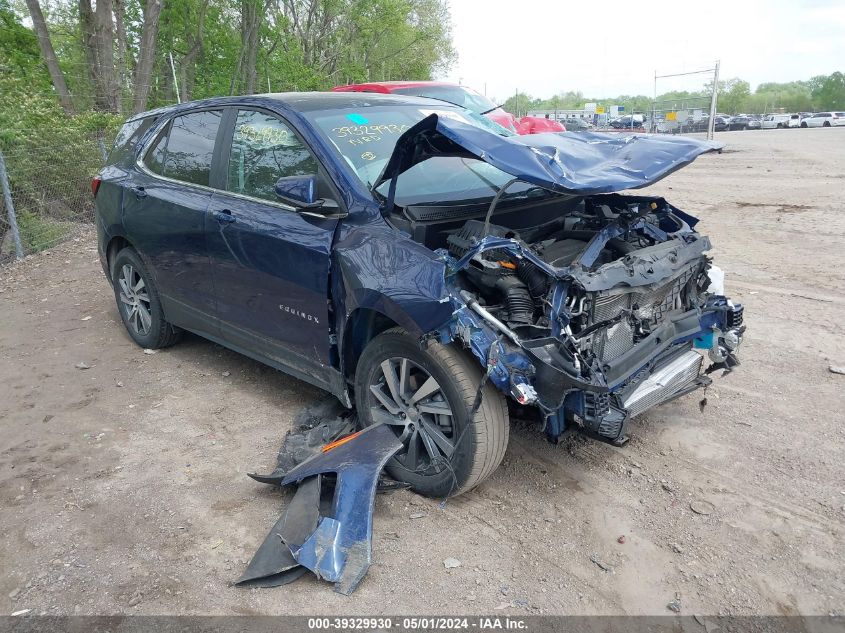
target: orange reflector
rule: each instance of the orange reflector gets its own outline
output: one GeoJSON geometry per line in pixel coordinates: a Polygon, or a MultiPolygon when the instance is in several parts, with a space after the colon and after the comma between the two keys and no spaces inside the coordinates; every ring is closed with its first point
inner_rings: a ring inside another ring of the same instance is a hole
{"type": "Polygon", "coordinates": [[[514,263],[507,261],[498,261],[497,263],[503,267],[510,269],[515,270],[517,269],[517,265],[514,263]]]}
{"type": "Polygon", "coordinates": [[[324,453],[329,451],[353,439],[359,435],[362,431],[357,432],[349,435],[334,441],[322,447],[322,452],[324,453]]]}

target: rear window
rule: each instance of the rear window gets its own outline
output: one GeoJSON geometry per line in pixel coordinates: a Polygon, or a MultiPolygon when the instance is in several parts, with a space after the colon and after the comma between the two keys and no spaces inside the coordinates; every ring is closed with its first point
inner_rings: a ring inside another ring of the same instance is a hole
{"type": "Polygon", "coordinates": [[[136,148],[139,140],[144,134],[153,124],[157,119],[156,115],[144,118],[138,119],[128,122],[123,125],[116,138],[108,159],[109,164],[123,163],[130,158],[134,158],[136,148]]]}
{"type": "Polygon", "coordinates": [[[845,117],[845,112],[837,112],[834,114],[838,117],[845,117]]]}
{"type": "Polygon", "coordinates": [[[170,123],[168,127],[148,153],[144,163],[154,173],[188,183],[209,186],[213,152],[216,138],[222,115],[221,110],[212,110],[191,113],[175,117],[170,123]]]}

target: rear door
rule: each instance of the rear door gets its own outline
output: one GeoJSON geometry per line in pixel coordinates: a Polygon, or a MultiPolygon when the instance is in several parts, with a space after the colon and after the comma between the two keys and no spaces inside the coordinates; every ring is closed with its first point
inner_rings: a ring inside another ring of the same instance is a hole
{"type": "Polygon", "coordinates": [[[293,126],[275,114],[263,110],[243,108],[231,111],[227,125],[226,150],[221,156],[225,182],[213,196],[210,207],[209,251],[213,266],[217,309],[223,338],[234,347],[277,366],[311,383],[326,386],[336,372],[331,372],[329,317],[329,275],[331,247],[337,220],[319,217],[281,202],[274,189],[277,180],[284,176],[319,175],[318,197],[338,199],[314,155],[293,126]]]}
{"type": "Polygon", "coordinates": [[[157,284],[168,320],[183,327],[214,337],[218,333],[215,323],[215,302],[211,263],[206,245],[207,215],[212,189],[211,177],[217,136],[221,133],[222,109],[206,109],[178,115],[168,122],[146,151],[126,182],[124,197],[124,222],[129,240],[133,243],[147,264],[157,284]]]}

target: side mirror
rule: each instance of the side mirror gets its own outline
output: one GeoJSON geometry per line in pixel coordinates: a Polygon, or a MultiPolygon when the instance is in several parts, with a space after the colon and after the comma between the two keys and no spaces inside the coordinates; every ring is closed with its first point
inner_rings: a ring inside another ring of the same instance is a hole
{"type": "Polygon", "coordinates": [[[276,195],[283,201],[297,207],[304,208],[314,208],[322,206],[322,202],[316,198],[317,184],[317,177],[314,175],[304,175],[302,176],[286,176],[278,179],[274,187],[276,195]]]}
{"type": "Polygon", "coordinates": [[[276,195],[284,202],[301,209],[304,214],[328,218],[338,218],[345,217],[346,213],[338,213],[338,203],[331,199],[321,199],[316,197],[317,185],[317,177],[313,175],[306,175],[302,176],[290,176],[279,178],[274,187],[276,195]]]}

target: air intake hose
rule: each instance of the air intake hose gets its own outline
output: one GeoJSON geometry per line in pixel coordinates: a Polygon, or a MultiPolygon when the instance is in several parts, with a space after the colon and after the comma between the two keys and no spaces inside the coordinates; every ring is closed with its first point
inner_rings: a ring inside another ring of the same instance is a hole
{"type": "Polygon", "coordinates": [[[548,291],[549,281],[547,274],[541,270],[533,263],[525,259],[521,259],[518,263],[517,268],[517,276],[526,284],[529,293],[532,298],[539,299],[544,297],[548,291]]]}
{"type": "Polygon", "coordinates": [[[528,324],[533,323],[534,307],[534,303],[528,289],[525,284],[513,275],[506,275],[499,278],[495,283],[495,287],[503,296],[507,307],[509,323],[528,324]]]}

